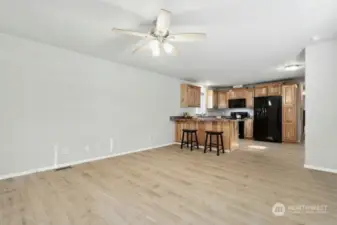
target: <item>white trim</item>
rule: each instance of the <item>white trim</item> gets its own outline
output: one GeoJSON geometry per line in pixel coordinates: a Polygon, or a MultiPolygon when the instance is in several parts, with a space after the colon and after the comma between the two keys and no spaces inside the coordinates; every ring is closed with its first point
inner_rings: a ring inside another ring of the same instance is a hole
{"type": "Polygon", "coordinates": [[[335,173],[337,174],[337,169],[332,169],[320,167],[318,167],[310,165],[304,164],[304,168],[314,170],[326,172],[335,173]]]}
{"type": "Polygon", "coordinates": [[[2,175],[0,176],[0,180],[3,180],[16,177],[22,176],[45,171],[52,170],[59,168],[81,164],[109,158],[125,155],[129,154],[148,150],[155,149],[172,145],[175,143],[168,143],[170,144],[166,144],[152,147],[142,148],[137,150],[125,152],[114,154],[110,154],[105,156],[101,156],[94,158],[86,159],[72,162],[68,163],[61,164],[35,169],[28,170],[23,172],[13,173],[8,174],[6,175],[2,175]]]}

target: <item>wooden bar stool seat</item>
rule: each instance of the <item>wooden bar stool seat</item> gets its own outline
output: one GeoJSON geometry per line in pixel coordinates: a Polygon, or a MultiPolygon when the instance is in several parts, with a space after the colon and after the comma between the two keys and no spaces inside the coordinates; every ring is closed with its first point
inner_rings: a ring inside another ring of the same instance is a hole
{"type": "Polygon", "coordinates": [[[197,131],[196,129],[183,129],[183,132],[181,142],[181,150],[185,144],[188,148],[190,145],[191,152],[193,149],[193,147],[197,147],[198,150],[199,148],[199,144],[198,140],[197,131]],[[185,133],[186,135],[186,141],[185,138],[185,133]],[[193,137],[194,135],[194,139],[193,137]]]}
{"type": "Polygon", "coordinates": [[[204,147],[204,153],[206,153],[207,149],[212,150],[212,147],[216,147],[217,149],[217,154],[219,157],[219,153],[221,149],[223,153],[225,153],[224,148],[223,136],[223,132],[219,131],[206,131],[206,135],[204,147]],[[216,136],[215,137],[217,141],[216,144],[212,143],[212,136],[216,136]],[[208,143],[208,138],[210,139],[209,144],[208,143]],[[220,144],[219,142],[219,138],[221,142],[220,144]]]}

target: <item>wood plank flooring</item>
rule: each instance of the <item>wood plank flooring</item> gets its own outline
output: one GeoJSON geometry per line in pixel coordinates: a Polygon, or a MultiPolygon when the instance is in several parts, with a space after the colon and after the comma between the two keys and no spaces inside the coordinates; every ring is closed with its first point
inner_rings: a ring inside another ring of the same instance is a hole
{"type": "Polygon", "coordinates": [[[239,150],[228,154],[216,155],[215,151],[205,154],[200,150],[190,151],[186,149],[182,151],[178,146],[173,146],[127,155],[76,166],[68,170],[46,172],[0,181],[0,225],[63,225],[74,224],[78,225],[169,224],[226,224],[230,225],[299,224],[337,224],[337,175],[321,172],[311,171],[303,168],[304,154],[304,146],[294,144],[277,144],[243,141],[239,150]],[[293,205],[327,205],[327,212],[286,211],[285,215],[277,217],[272,214],[272,206],[277,202],[283,203],[287,207],[293,205]],[[267,149],[255,149],[263,145],[267,149]]]}

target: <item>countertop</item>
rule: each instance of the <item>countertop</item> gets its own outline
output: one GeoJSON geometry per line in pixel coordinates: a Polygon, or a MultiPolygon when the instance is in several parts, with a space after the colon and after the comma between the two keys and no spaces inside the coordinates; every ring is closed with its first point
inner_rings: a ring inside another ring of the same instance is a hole
{"type": "Polygon", "coordinates": [[[186,117],[188,118],[181,116],[173,116],[169,118],[171,119],[169,120],[174,121],[198,121],[203,122],[214,121],[219,122],[234,121],[238,121],[236,122],[242,121],[249,120],[253,118],[236,119],[226,118],[206,117],[186,117]]]}

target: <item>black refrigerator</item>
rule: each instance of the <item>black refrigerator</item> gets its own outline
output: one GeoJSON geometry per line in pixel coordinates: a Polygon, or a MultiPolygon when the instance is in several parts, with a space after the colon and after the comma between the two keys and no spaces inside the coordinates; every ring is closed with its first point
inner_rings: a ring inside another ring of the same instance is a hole
{"type": "Polygon", "coordinates": [[[253,135],[255,140],[261,141],[282,142],[282,96],[271,96],[267,97],[254,97],[254,116],[253,135]]]}

